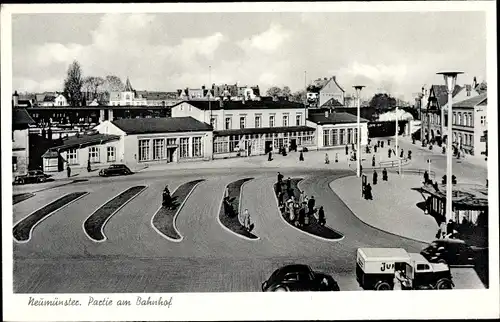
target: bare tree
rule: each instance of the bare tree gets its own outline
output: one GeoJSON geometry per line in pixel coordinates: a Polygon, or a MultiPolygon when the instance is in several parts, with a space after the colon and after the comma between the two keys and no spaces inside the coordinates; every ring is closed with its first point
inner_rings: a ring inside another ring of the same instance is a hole
{"type": "Polygon", "coordinates": [[[123,90],[125,86],[121,79],[118,77],[114,75],[109,75],[105,77],[104,86],[106,91],[111,92],[119,91],[123,91],[123,90]]]}
{"type": "Polygon", "coordinates": [[[68,68],[66,78],[64,82],[64,93],[68,99],[71,106],[79,106],[82,101],[82,92],[81,92],[83,84],[83,77],[81,67],[79,63],[75,60],[68,68]]]}
{"type": "Polygon", "coordinates": [[[98,97],[99,89],[104,83],[104,79],[102,77],[96,76],[98,77],[92,76],[90,76],[84,79],[84,86],[92,95],[90,99],[91,100],[95,99],[98,97]]]}
{"type": "Polygon", "coordinates": [[[304,103],[306,99],[306,94],[305,90],[301,90],[294,93],[290,96],[290,101],[291,101],[299,103],[304,103]]]}

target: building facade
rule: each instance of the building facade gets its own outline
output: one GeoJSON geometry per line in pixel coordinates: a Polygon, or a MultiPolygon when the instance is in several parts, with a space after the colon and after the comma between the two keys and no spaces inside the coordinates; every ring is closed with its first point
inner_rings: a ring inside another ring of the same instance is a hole
{"type": "Polygon", "coordinates": [[[126,83],[124,91],[119,92],[111,92],[108,104],[112,106],[146,106],[148,102],[144,98],[136,93],[131,84],[129,78],[128,77],[126,83]]]}
{"type": "Polygon", "coordinates": [[[334,76],[329,79],[329,81],[320,89],[319,94],[319,107],[321,107],[327,102],[331,99],[333,98],[335,99],[343,105],[345,105],[344,96],[345,98],[345,92],[339,84],[337,83],[336,76],[334,76]]]}
{"type": "Polygon", "coordinates": [[[18,107],[15,107],[12,112],[12,168],[13,176],[26,174],[29,168],[29,126],[35,123],[33,119],[29,115],[26,110],[18,107]]]}

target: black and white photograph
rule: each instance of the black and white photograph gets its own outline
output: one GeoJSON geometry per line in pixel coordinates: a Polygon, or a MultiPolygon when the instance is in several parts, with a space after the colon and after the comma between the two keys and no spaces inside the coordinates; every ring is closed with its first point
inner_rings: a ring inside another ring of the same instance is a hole
{"type": "Polygon", "coordinates": [[[496,22],[495,2],[438,2],[418,3],[230,3],[70,5],[2,5],[2,203],[4,307],[9,307],[8,320],[62,320],[103,319],[102,312],[110,319],[301,319],[483,317],[498,317],[498,198],[496,22]]]}

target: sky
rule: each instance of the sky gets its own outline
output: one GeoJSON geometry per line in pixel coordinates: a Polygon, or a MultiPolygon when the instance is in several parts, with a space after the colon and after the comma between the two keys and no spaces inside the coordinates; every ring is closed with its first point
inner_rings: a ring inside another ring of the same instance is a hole
{"type": "Polygon", "coordinates": [[[13,88],[19,92],[61,91],[68,66],[74,60],[80,62],[85,76],[117,75],[125,81],[127,76],[136,90],[174,91],[181,88],[198,88],[211,83],[224,84],[257,85],[264,90],[272,86],[289,86],[293,91],[300,90],[314,79],[335,76],[340,86],[350,94],[354,85],[366,85],[362,97],[369,97],[378,92],[387,92],[394,96],[408,100],[425,85],[443,84],[443,78],[436,76],[436,72],[448,69],[465,71],[458,80],[459,84],[470,84],[475,75],[479,82],[486,79],[486,18],[484,12],[425,12],[383,13],[379,12],[315,13],[271,13],[188,13],[126,14],[16,14],[12,16],[13,56],[13,88]]]}

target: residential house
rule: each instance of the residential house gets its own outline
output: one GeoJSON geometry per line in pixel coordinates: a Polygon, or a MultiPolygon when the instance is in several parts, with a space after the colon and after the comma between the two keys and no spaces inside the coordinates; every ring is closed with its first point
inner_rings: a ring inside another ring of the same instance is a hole
{"type": "Polygon", "coordinates": [[[344,101],[345,93],[344,89],[339,85],[336,79],[336,76],[332,76],[320,90],[319,93],[319,102],[318,106],[321,107],[332,98],[334,98],[338,101],[343,105],[344,105],[344,101]]]}
{"type": "Polygon", "coordinates": [[[111,92],[110,94],[109,101],[108,105],[113,106],[146,106],[147,104],[146,99],[136,93],[131,84],[128,77],[126,83],[124,90],[120,92],[111,92]]]}
{"type": "Polygon", "coordinates": [[[137,91],[136,93],[141,97],[146,100],[147,106],[158,106],[165,107],[173,105],[179,102],[178,95],[176,92],[169,92],[149,91],[137,91]]]}

